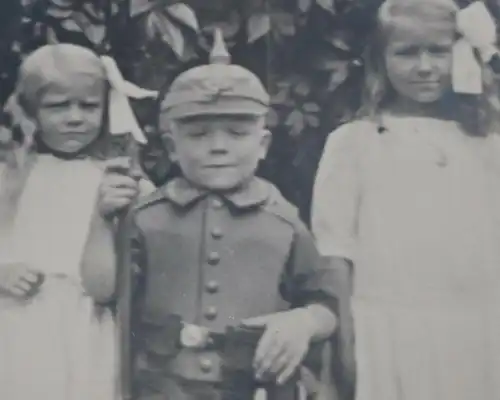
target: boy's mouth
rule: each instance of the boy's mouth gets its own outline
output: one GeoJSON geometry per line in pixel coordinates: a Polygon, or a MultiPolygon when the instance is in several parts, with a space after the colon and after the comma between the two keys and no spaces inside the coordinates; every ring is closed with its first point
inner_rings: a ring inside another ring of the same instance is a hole
{"type": "Polygon", "coordinates": [[[231,164],[213,164],[205,166],[205,168],[210,169],[218,169],[231,168],[235,166],[231,164]]]}

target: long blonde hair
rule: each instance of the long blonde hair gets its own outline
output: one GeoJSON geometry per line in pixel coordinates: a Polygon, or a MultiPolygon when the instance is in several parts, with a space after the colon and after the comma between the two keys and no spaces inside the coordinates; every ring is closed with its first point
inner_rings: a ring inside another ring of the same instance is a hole
{"type": "MultiPolygon", "coordinates": [[[[387,0],[380,6],[377,16],[375,31],[369,40],[364,53],[365,69],[365,81],[363,91],[362,104],[358,117],[371,119],[380,126],[380,131],[384,129],[381,115],[384,109],[389,105],[395,94],[395,90],[389,81],[385,65],[384,56],[388,36],[391,31],[395,18],[405,17],[420,18],[437,23],[450,23],[455,24],[456,13],[459,9],[453,0],[387,0]]],[[[497,86],[492,72],[486,64],[483,68],[483,93],[479,95],[464,95],[455,93],[451,90],[440,101],[444,114],[457,120],[463,128],[466,134],[474,136],[481,136],[498,131],[500,108],[497,86]]]]}

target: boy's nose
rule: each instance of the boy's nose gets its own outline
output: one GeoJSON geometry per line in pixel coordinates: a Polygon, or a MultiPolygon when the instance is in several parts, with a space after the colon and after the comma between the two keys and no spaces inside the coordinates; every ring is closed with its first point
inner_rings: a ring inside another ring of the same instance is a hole
{"type": "Polygon", "coordinates": [[[226,133],[220,130],[219,130],[212,132],[211,149],[212,152],[226,152],[227,150],[227,146],[226,133]]]}

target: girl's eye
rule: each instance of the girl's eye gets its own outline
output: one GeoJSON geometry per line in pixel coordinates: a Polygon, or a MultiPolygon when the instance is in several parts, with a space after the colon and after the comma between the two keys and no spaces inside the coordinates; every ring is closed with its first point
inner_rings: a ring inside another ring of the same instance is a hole
{"type": "Polygon", "coordinates": [[[402,48],[396,49],[394,54],[397,56],[407,57],[414,56],[418,55],[419,49],[416,47],[404,47],[402,48]]]}
{"type": "Polygon", "coordinates": [[[204,131],[192,131],[188,133],[188,136],[192,138],[201,138],[205,136],[206,134],[206,132],[204,131]]]}
{"type": "Polygon", "coordinates": [[[82,108],[89,110],[94,110],[100,107],[100,103],[96,101],[97,102],[83,102],[82,104],[82,108]]]}
{"type": "Polygon", "coordinates": [[[68,106],[69,104],[69,102],[65,101],[56,101],[54,102],[48,102],[44,104],[43,105],[44,108],[51,109],[60,109],[68,106]]]}
{"type": "Polygon", "coordinates": [[[450,53],[450,48],[447,46],[434,46],[429,49],[429,51],[430,53],[438,55],[446,55],[450,53]]]}

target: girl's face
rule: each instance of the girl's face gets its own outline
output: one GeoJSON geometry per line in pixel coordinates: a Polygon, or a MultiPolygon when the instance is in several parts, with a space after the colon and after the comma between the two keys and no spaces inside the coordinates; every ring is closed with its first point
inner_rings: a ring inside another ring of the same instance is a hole
{"type": "Polygon", "coordinates": [[[105,81],[94,76],[87,76],[80,74],[69,80],[67,76],[63,76],[59,79],[50,82],[43,91],[37,105],[36,121],[42,141],[51,149],[68,154],[76,153],[91,143],[99,136],[103,119],[105,99],[105,81]]]}
{"type": "Polygon", "coordinates": [[[424,23],[417,18],[405,17],[396,17],[388,34],[384,58],[388,78],[398,97],[397,102],[402,100],[423,103],[429,103],[436,102],[451,88],[452,47],[455,41],[455,30],[453,25],[447,22],[424,23]]]}

